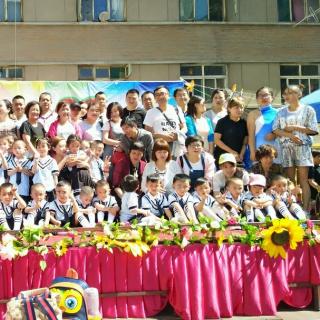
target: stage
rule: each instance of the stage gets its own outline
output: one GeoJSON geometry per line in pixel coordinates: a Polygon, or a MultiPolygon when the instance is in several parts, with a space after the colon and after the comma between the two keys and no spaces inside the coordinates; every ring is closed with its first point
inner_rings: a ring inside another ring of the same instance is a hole
{"type": "Polygon", "coordinates": [[[52,250],[44,257],[30,250],[27,255],[13,260],[0,260],[0,312],[2,317],[5,312],[5,301],[23,290],[48,286],[55,277],[65,275],[67,269],[71,267],[79,273],[79,277],[87,281],[89,285],[98,288],[101,298],[101,308],[104,318],[141,318],[154,316],[162,310],[168,301],[182,319],[198,319],[228,317],[239,315],[257,316],[262,315],[274,315],[277,310],[277,305],[281,301],[298,308],[305,308],[312,300],[312,286],[320,285],[320,245],[311,246],[306,243],[299,244],[296,250],[288,250],[287,258],[272,258],[259,247],[237,243],[233,244],[224,244],[220,247],[216,244],[190,244],[182,250],[179,246],[169,246],[159,245],[154,247],[146,254],[141,257],[135,257],[131,254],[114,249],[112,253],[104,249],[97,251],[96,247],[69,248],[65,255],[58,258],[52,250]],[[45,270],[41,271],[39,263],[44,259],[47,265],[45,270]],[[300,288],[299,285],[310,286],[306,288],[300,288]]]}

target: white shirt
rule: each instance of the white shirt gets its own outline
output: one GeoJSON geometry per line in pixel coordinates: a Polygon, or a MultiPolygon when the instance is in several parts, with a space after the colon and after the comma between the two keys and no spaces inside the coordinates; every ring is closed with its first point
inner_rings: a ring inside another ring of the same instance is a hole
{"type": "Polygon", "coordinates": [[[79,125],[81,129],[83,134],[82,139],[83,137],[83,140],[93,141],[94,140],[101,140],[102,142],[102,123],[100,119],[98,119],[94,124],[90,124],[85,121],[81,121],[79,125]]]}
{"type": "MultiPolygon", "coordinates": [[[[211,208],[215,203],[217,201],[210,195],[208,195],[205,201],[204,205],[211,208]]],[[[194,199],[194,204],[197,204],[201,202],[202,200],[198,193],[196,192],[195,192],[192,194],[194,199]]]]}
{"type": "Polygon", "coordinates": [[[177,203],[181,206],[182,210],[187,204],[188,203],[194,204],[194,199],[192,195],[188,192],[182,197],[181,197],[177,194],[174,192],[168,196],[168,201],[170,209],[173,205],[173,203],[177,203]],[[184,204],[183,205],[181,204],[180,203],[180,202],[184,204]]]}
{"type": "Polygon", "coordinates": [[[214,129],[218,121],[219,120],[227,115],[227,111],[224,109],[221,111],[217,113],[216,113],[211,109],[207,111],[206,111],[204,115],[205,116],[209,118],[212,122],[213,126],[214,129]]]}
{"type": "Polygon", "coordinates": [[[102,159],[98,158],[91,158],[90,160],[90,164],[91,176],[94,182],[96,182],[104,178],[103,171],[104,163],[102,159]]]}
{"type": "Polygon", "coordinates": [[[6,205],[2,202],[0,202],[0,212],[6,213],[5,214],[7,219],[8,218],[12,218],[14,210],[18,208],[18,201],[14,199],[9,203],[11,204],[7,205],[6,205]]]}
{"type": "MultiPolygon", "coordinates": [[[[54,213],[56,219],[60,221],[66,220],[65,219],[65,215],[67,215],[69,219],[73,216],[73,209],[72,205],[70,201],[66,201],[68,202],[62,204],[59,200],[58,201],[57,199],[49,203],[49,210],[54,213]]],[[[68,222],[70,221],[65,221],[68,222]]]]}
{"type": "Polygon", "coordinates": [[[157,108],[153,108],[147,111],[145,119],[143,123],[146,126],[153,128],[154,133],[157,134],[167,134],[180,131],[180,126],[179,128],[180,123],[176,110],[173,106],[169,105],[167,105],[167,109],[164,113],[170,121],[172,125],[172,127],[170,124],[166,119],[161,111],[157,108]]]}
{"type": "Polygon", "coordinates": [[[170,161],[166,163],[166,170],[162,171],[158,169],[157,169],[154,161],[147,163],[144,169],[142,179],[141,186],[141,190],[146,193],[147,189],[146,184],[147,176],[153,174],[157,173],[160,177],[162,181],[162,183],[166,191],[166,192],[171,193],[169,192],[174,192],[173,187],[173,179],[176,174],[181,173],[182,173],[182,171],[180,167],[175,161],[171,160],[170,161]]]}
{"type": "Polygon", "coordinates": [[[38,159],[37,170],[34,175],[33,178],[33,183],[40,183],[44,185],[47,192],[48,191],[52,191],[55,187],[54,179],[53,178],[53,174],[58,174],[59,171],[58,166],[56,160],[51,157],[51,156],[47,155],[46,157],[38,159]]]}
{"type": "MultiPolygon", "coordinates": [[[[17,173],[13,174],[15,175],[10,176],[10,183],[17,187],[17,188],[19,195],[28,196],[29,196],[30,187],[29,176],[28,176],[21,172],[21,181],[18,185],[17,182],[17,173]]],[[[25,169],[30,170],[31,170],[32,166],[32,161],[25,157],[22,159],[17,159],[16,157],[12,157],[8,162],[8,170],[12,169],[12,170],[16,168],[19,165],[25,169]]]]}
{"type": "Polygon", "coordinates": [[[51,111],[50,111],[43,115],[39,116],[38,122],[42,124],[46,132],[48,132],[50,126],[57,118],[57,114],[51,111]]]}
{"type": "Polygon", "coordinates": [[[168,202],[166,197],[163,193],[159,193],[155,196],[151,195],[149,192],[143,196],[141,200],[141,207],[146,210],[150,210],[151,213],[159,217],[161,217],[164,213],[163,209],[168,208],[168,202]]]}
{"type": "Polygon", "coordinates": [[[92,202],[93,202],[93,206],[96,203],[104,205],[106,207],[113,207],[118,206],[117,202],[114,196],[108,195],[106,198],[101,200],[97,197],[94,198],[92,202]]]}
{"type": "Polygon", "coordinates": [[[194,119],[195,126],[197,131],[198,136],[199,135],[203,138],[204,144],[204,149],[205,151],[209,151],[208,135],[210,130],[207,119],[204,117],[200,117],[202,118],[197,119],[199,118],[194,119]]]}
{"type": "Polygon", "coordinates": [[[135,216],[136,215],[131,214],[130,211],[130,210],[138,208],[138,195],[134,192],[125,192],[121,200],[122,201],[121,206],[120,217],[120,221],[123,222],[127,221],[131,218],[135,216]]]}
{"type": "Polygon", "coordinates": [[[17,119],[13,120],[16,124],[18,129],[21,127],[22,123],[26,121],[27,119],[26,115],[24,114],[19,120],[17,119]]]}
{"type": "Polygon", "coordinates": [[[62,138],[66,139],[70,136],[69,135],[77,133],[74,127],[71,122],[67,121],[66,123],[62,125],[60,124],[57,125],[57,136],[64,137],[62,138]]]}
{"type": "Polygon", "coordinates": [[[123,131],[120,125],[121,123],[121,121],[120,121],[116,123],[112,121],[107,120],[103,126],[102,129],[102,131],[107,131],[109,133],[111,129],[112,132],[111,137],[109,136],[110,139],[115,139],[112,135],[113,134],[118,135],[122,135],[123,133],[123,131]],[[111,128],[110,128],[110,124],[111,126],[111,128]]]}

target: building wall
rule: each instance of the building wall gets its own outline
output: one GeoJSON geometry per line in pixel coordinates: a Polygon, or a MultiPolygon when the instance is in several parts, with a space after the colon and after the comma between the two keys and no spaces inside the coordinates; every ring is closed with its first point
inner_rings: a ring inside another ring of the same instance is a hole
{"type": "Polygon", "coordinates": [[[320,42],[315,40],[319,38],[319,24],[301,25],[295,28],[290,24],[278,23],[277,0],[225,0],[226,4],[225,10],[226,22],[217,23],[211,22],[179,22],[179,0],[127,0],[126,17],[127,22],[119,23],[78,22],[78,0],[23,0],[23,23],[13,24],[0,24],[0,42],[7,44],[0,47],[0,61],[2,66],[16,64],[24,67],[24,80],[78,80],[78,65],[94,65],[131,64],[131,73],[128,80],[177,80],[180,76],[180,64],[185,63],[212,64],[226,64],[228,69],[228,86],[237,83],[238,87],[254,92],[259,86],[268,85],[274,88],[276,92],[280,92],[279,67],[281,63],[308,63],[319,62],[320,42]]]}
{"type": "Polygon", "coordinates": [[[72,64],[145,63],[226,63],[267,62],[272,63],[289,62],[314,62],[319,60],[320,41],[315,41],[319,35],[319,26],[303,26],[296,28],[280,25],[253,25],[243,24],[237,25],[205,24],[201,25],[189,23],[185,24],[164,25],[148,24],[139,25],[115,24],[60,24],[56,25],[44,24],[19,24],[16,28],[16,40],[14,25],[3,25],[0,29],[0,41],[7,44],[0,47],[0,60],[4,65],[12,62],[16,45],[17,64],[45,64],[49,63],[64,64],[72,64]],[[9,38],[13,40],[9,42],[9,38]]]}

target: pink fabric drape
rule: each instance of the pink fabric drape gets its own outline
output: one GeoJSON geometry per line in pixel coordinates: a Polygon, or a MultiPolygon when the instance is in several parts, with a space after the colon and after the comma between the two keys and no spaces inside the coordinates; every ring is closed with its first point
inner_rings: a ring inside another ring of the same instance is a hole
{"type": "MultiPolygon", "coordinates": [[[[6,299],[15,296],[22,290],[47,286],[55,277],[65,275],[67,269],[71,267],[77,270],[79,277],[87,281],[90,286],[97,287],[100,293],[135,291],[153,291],[164,290],[168,292],[167,296],[107,297],[101,299],[101,309],[104,317],[113,318],[119,317],[123,318],[132,317],[142,318],[155,315],[163,309],[168,300],[179,316],[185,319],[198,319],[228,317],[235,315],[247,315],[254,316],[275,314],[277,305],[282,300],[295,307],[304,307],[312,301],[311,288],[289,289],[288,282],[309,282],[313,284],[320,284],[320,245],[310,247],[306,244],[301,245],[294,251],[288,251],[288,258],[284,260],[280,258],[272,259],[258,247],[250,247],[242,244],[224,245],[220,248],[214,244],[205,245],[194,244],[186,247],[183,251],[177,246],[158,246],[142,257],[135,257],[115,249],[113,254],[104,250],[97,252],[95,248],[72,248],[62,257],[56,257],[52,251],[44,258],[31,251],[27,256],[12,261],[4,260],[0,261],[0,299],[6,299]],[[47,262],[47,268],[42,272],[38,264],[43,259],[47,262]]],[[[5,313],[5,305],[0,305],[1,318],[5,313]]]]}

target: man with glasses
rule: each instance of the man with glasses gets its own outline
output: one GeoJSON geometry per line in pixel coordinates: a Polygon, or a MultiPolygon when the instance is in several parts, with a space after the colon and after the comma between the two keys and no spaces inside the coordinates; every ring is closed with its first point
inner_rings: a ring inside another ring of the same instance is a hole
{"type": "Polygon", "coordinates": [[[164,86],[159,86],[154,90],[154,94],[158,107],[150,109],[147,113],[144,122],[145,129],[149,131],[153,134],[154,139],[161,138],[165,140],[169,143],[172,150],[173,157],[179,156],[183,151],[182,145],[184,145],[183,136],[180,129],[180,121],[176,111],[173,106],[168,104],[169,97],[169,93],[168,89],[164,86]]]}

